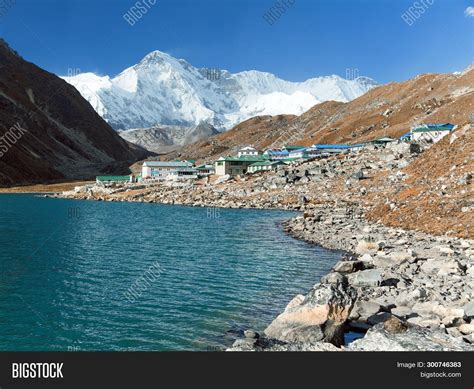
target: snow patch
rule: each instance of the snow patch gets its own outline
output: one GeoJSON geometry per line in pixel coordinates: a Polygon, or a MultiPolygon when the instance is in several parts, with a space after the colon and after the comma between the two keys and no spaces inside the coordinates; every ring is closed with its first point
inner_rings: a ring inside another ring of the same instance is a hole
{"type": "Polygon", "coordinates": [[[354,80],[347,80],[335,75],[310,79],[304,82],[292,82],[283,80],[270,73],[255,71],[248,71],[232,74],[224,70],[196,68],[184,60],[179,60],[161,51],[154,51],[146,56],[137,64],[125,70],[114,78],[102,77],[89,73],[63,78],[77,89],[91,104],[98,113],[113,127],[119,131],[134,128],[145,128],[163,125],[192,127],[204,122],[209,124],[222,131],[228,129],[241,122],[257,115],[302,114],[316,104],[330,100],[348,102],[360,96],[378,84],[370,78],[360,77],[354,80]]]}

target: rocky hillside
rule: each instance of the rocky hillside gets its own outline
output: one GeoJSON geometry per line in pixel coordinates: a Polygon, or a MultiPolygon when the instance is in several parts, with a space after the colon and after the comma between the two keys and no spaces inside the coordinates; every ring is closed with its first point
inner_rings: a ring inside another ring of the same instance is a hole
{"type": "Polygon", "coordinates": [[[474,171],[474,127],[467,124],[423,153],[411,164],[395,175],[382,174],[374,178],[373,186],[381,193],[385,193],[389,201],[381,201],[378,194],[373,190],[373,195],[368,197],[367,201],[376,204],[368,216],[374,220],[379,220],[390,226],[401,226],[407,229],[429,231],[437,235],[456,235],[474,238],[474,185],[473,181],[474,171]]]}
{"type": "Polygon", "coordinates": [[[300,116],[287,115],[258,117],[247,120],[227,132],[189,146],[169,155],[170,159],[180,157],[201,160],[211,160],[223,155],[234,154],[240,146],[250,144],[262,149],[272,146],[276,147],[291,143],[310,145],[314,143],[355,143],[385,136],[399,137],[408,131],[414,125],[422,123],[449,122],[460,125],[468,123],[474,110],[474,67],[471,66],[460,74],[425,74],[401,83],[392,83],[374,88],[360,97],[348,103],[329,101],[315,106],[300,116]]]}
{"type": "Polygon", "coordinates": [[[140,146],[152,152],[161,154],[168,153],[186,145],[208,138],[219,133],[214,127],[207,123],[202,123],[196,126],[187,127],[175,126],[169,126],[163,125],[150,128],[138,129],[133,129],[119,132],[120,136],[124,139],[132,143],[140,146]]]}
{"type": "Polygon", "coordinates": [[[140,158],[144,158],[148,153],[139,147],[132,145],[121,138],[94,110],[76,89],[58,77],[26,61],[10,48],[4,41],[0,42],[0,185],[5,186],[58,180],[90,178],[100,173],[127,173],[129,164],[140,158]]]}

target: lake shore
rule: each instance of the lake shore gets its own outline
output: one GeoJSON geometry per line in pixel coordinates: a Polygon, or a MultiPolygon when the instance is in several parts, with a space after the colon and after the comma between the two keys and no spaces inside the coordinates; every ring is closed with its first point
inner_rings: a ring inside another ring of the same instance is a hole
{"type": "Polygon", "coordinates": [[[178,187],[160,184],[149,186],[138,185],[109,188],[97,186],[66,193],[60,197],[107,201],[125,201],[183,205],[198,207],[249,208],[299,210],[302,215],[287,221],[284,226],[286,232],[296,238],[330,249],[344,250],[351,254],[338,264],[305,296],[296,296],[282,314],[276,319],[278,330],[267,330],[262,334],[246,331],[247,338],[238,340],[231,349],[240,351],[261,350],[386,350],[471,350],[474,337],[474,304],[471,300],[474,293],[474,245],[472,240],[454,237],[435,236],[420,232],[393,228],[367,221],[364,209],[352,202],[314,203],[291,192],[289,197],[282,193],[253,196],[237,196],[239,185],[226,183],[223,187],[190,186],[178,187]],[[341,335],[349,331],[365,334],[362,339],[354,341],[347,347],[341,344],[341,335]],[[339,336],[326,336],[322,330],[330,323],[338,322],[339,336]],[[321,289],[325,289],[326,297],[315,302],[308,296],[321,289]],[[336,309],[345,312],[336,319],[318,311],[329,312],[336,309]],[[286,318],[289,314],[298,316],[298,320],[286,318]],[[397,331],[386,330],[386,326],[393,326],[397,331]],[[308,326],[313,329],[308,336],[308,326]],[[350,294],[358,296],[347,299],[350,294]]]}
{"type": "Polygon", "coordinates": [[[93,184],[93,181],[70,181],[72,182],[67,182],[44,184],[35,184],[22,186],[10,187],[0,187],[0,193],[46,193],[50,194],[73,190],[77,186],[82,186],[90,184],[93,184]]]}
{"type": "Polygon", "coordinates": [[[408,144],[399,143],[383,149],[364,149],[358,152],[281,167],[277,170],[240,177],[221,177],[216,180],[106,185],[100,184],[87,185],[59,195],[64,198],[105,201],[124,201],[184,205],[212,208],[249,208],[295,210],[303,214],[285,224],[286,231],[296,238],[328,248],[347,251],[352,254],[339,263],[306,296],[296,296],[285,310],[262,334],[248,333],[246,338],[237,341],[234,350],[311,350],[315,349],[356,350],[473,350],[474,336],[474,234],[473,211],[469,201],[472,191],[471,160],[459,155],[459,164],[439,172],[443,180],[433,182],[432,174],[427,176],[423,167],[430,158],[429,152],[413,152],[408,144]],[[366,335],[346,347],[342,339],[349,330],[359,332],[366,335]]]}

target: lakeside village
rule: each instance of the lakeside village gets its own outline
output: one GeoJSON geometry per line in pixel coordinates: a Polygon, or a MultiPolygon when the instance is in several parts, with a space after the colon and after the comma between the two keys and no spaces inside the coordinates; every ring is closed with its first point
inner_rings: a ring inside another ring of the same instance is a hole
{"type": "Polygon", "coordinates": [[[302,162],[331,156],[337,154],[353,152],[363,148],[383,148],[392,143],[435,143],[457,128],[454,124],[446,123],[442,124],[428,124],[416,127],[398,139],[387,137],[380,138],[363,143],[349,145],[345,144],[315,144],[309,147],[296,145],[289,145],[279,149],[269,149],[262,152],[251,146],[246,146],[240,149],[236,156],[222,157],[212,163],[196,166],[194,161],[145,161],[142,166],[141,174],[137,175],[117,176],[96,176],[96,183],[105,185],[115,183],[150,183],[164,181],[177,181],[198,179],[212,176],[225,177],[231,177],[265,171],[277,170],[279,166],[302,162]]]}

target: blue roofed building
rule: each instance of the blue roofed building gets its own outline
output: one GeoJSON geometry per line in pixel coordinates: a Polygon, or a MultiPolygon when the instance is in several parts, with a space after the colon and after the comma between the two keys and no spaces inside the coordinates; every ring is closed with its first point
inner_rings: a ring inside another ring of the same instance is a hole
{"type": "Polygon", "coordinates": [[[403,135],[398,139],[403,142],[408,142],[412,140],[412,132],[410,132],[412,131],[408,132],[403,135]]]}
{"type": "Polygon", "coordinates": [[[413,128],[411,132],[412,136],[411,135],[412,140],[417,142],[422,141],[426,141],[436,143],[447,135],[457,127],[450,123],[442,123],[440,124],[427,124],[423,125],[413,128]]]}
{"type": "Polygon", "coordinates": [[[364,144],[354,144],[350,145],[344,144],[314,144],[311,148],[318,151],[321,154],[326,155],[337,154],[360,148],[364,146],[364,144]]]}

